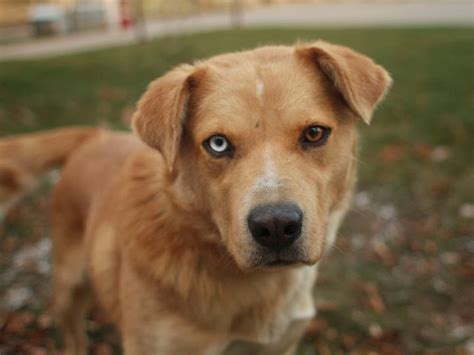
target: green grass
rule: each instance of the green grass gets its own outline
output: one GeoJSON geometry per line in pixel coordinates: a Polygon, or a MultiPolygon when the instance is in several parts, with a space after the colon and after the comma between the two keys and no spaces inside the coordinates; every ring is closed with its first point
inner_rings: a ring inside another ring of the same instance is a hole
{"type": "Polygon", "coordinates": [[[223,52],[255,47],[259,45],[321,39],[347,45],[365,53],[387,68],[394,78],[393,90],[378,110],[370,127],[361,126],[360,188],[370,199],[369,205],[359,204],[348,217],[338,242],[338,250],[323,265],[316,297],[323,305],[318,320],[323,323],[320,331],[308,335],[301,348],[301,353],[336,352],[381,350],[386,352],[421,353],[425,351],[462,352],[468,340],[466,327],[474,318],[472,300],[474,296],[469,278],[473,276],[472,254],[474,247],[469,240],[474,234],[473,220],[459,215],[461,206],[474,203],[474,171],[472,160],[474,149],[474,30],[441,28],[423,29],[366,29],[326,30],[302,29],[255,29],[215,32],[166,38],[139,45],[133,45],[50,59],[0,63],[0,134],[4,135],[74,124],[100,124],[123,129],[121,117],[132,110],[137,99],[151,80],[180,62],[189,62],[223,52]],[[382,301],[382,309],[367,301],[379,297],[382,301]],[[433,159],[437,152],[448,153],[445,159],[433,159]],[[386,246],[388,251],[380,252],[380,243],[386,246]],[[387,217],[383,210],[396,212],[387,217]]]}

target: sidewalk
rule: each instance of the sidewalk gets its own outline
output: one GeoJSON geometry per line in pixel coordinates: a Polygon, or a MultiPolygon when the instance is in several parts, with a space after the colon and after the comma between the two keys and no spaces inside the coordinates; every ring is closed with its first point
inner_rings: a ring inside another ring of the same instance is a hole
{"type": "MultiPolygon", "coordinates": [[[[303,26],[326,27],[391,27],[448,25],[453,26],[474,26],[474,0],[461,0],[445,1],[421,0],[416,2],[396,3],[328,4],[286,5],[244,10],[242,18],[242,26],[303,26]]],[[[107,32],[102,31],[73,34],[65,36],[34,40],[22,43],[4,45],[0,45],[0,61],[5,60],[37,58],[84,51],[134,42],[136,39],[134,31],[124,32],[107,32]]],[[[147,29],[148,37],[155,38],[167,35],[226,28],[230,28],[232,24],[232,19],[228,13],[215,13],[170,20],[156,20],[147,22],[147,29]]]]}

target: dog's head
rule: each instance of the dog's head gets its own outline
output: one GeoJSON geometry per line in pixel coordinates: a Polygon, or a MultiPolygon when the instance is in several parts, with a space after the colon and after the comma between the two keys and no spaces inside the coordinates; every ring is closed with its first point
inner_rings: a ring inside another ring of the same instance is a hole
{"type": "Polygon", "coordinates": [[[374,109],[392,82],[387,72],[368,58],[348,48],[321,42],[293,47],[280,46],[260,48],[252,51],[221,55],[195,65],[181,65],[152,83],[140,101],[134,119],[134,128],[145,142],[162,153],[171,173],[176,175],[182,197],[191,196],[211,219],[219,231],[221,240],[242,269],[291,264],[313,264],[321,257],[328,232],[328,221],[347,196],[353,182],[356,139],[355,123],[360,119],[369,124],[374,109]]]}

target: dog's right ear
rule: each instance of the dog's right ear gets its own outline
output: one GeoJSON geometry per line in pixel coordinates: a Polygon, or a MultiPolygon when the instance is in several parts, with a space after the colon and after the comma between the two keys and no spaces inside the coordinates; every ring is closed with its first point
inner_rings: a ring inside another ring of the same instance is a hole
{"type": "Polygon", "coordinates": [[[175,161],[179,148],[184,124],[188,110],[188,102],[193,89],[196,84],[196,78],[198,71],[193,65],[181,65],[163,76],[153,81],[141,98],[138,103],[137,109],[133,117],[132,125],[134,129],[145,143],[161,152],[170,171],[173,169],[175,161]]]}

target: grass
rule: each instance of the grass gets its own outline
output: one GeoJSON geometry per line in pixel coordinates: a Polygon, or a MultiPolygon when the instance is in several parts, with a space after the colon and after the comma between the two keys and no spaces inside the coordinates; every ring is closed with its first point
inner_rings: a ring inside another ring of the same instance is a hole
{"type": "MultiPolygon", "coordinates": [[[[472,346],[473,298],[472,279],[474,268],[472,261],[474,225],[472,217],[474,169],[472,164],[474,127],[474,30],[466,28],[321,30],[307,28],[293,29],[254,29],[215,32],[166,38],[147,43],[41,60],[4,62],[0,66],[0,134],[4,135],[75,124],[99,124],[121,129],[125,127],[122,118],[128,117],[136,101],[150,80],[161,75],[175,65],[220,53],[271,43],[292,43],[297,40],[323,39],[350,46],[372,57],[391,72],[395,83],[387,99],[378,110],[370,127],[361,126],[361,145],[359,189],[354,206],[342,229],[335,253],[323,263],[316,296],[321,309],[300,349],[301,354],[379,351],[383,353],[467,353],[472,346]]],[[[42,207],[30,201],[19,207],[9,220],[23,223],[26,227],[13,229],[13,223],[8,222],[3,241],[36,235],[31,221],[42,207]]],[[[4,261],[0,274],[7,272],[8,266],[4,261]]]]}

